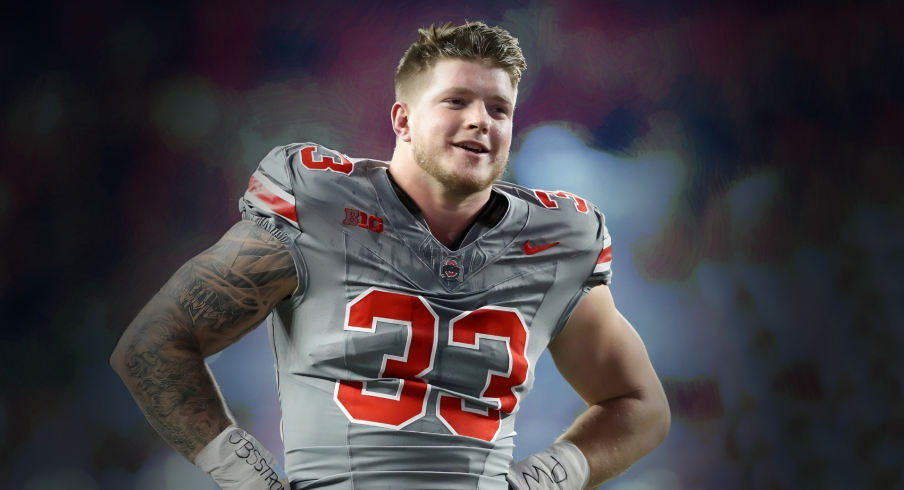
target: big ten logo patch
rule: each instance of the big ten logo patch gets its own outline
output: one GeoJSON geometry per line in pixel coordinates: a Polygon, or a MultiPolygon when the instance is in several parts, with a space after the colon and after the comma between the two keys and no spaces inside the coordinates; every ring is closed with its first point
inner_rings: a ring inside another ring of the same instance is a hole
{"type": "Polygon", "coordinates": [[[344,225],[355,225],[364,228],[366,228],[374,232],[381,233],[383,229],[383,220],[380,218],[352,208],[344,208],[345,214],[343,222],[344,225]]]}

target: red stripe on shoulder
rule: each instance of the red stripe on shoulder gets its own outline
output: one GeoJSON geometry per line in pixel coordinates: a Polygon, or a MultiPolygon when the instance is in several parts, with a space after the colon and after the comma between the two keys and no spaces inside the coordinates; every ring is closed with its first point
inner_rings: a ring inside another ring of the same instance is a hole
{"type": "Polygon", "coordinates": [[[249,182],[248,192],[258,200],[269,208],[270,211],[283,217],[296,224],[298,220],[294,201],[290,202],[272,192],[256,177],[252,176],[249,182]]]}
{"type": "Polygon", "coordinates": [[[612,258],[612,249],[611,245],[602,250],[597,260],[597,264],[601,264],[607,262],[611,262],[612,258]]]}

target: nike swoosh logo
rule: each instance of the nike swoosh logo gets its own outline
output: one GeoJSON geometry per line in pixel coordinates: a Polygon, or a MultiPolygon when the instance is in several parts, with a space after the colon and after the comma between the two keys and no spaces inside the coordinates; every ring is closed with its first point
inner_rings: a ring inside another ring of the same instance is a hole
{"type": "Polygon", "coordinates": [[[542,251],[553,247],[561,243],[557,241],[534,247],[529,246],[530,240],[527,240],[524,244],[523,249],[526,255],[532,255],[542,251]]]}

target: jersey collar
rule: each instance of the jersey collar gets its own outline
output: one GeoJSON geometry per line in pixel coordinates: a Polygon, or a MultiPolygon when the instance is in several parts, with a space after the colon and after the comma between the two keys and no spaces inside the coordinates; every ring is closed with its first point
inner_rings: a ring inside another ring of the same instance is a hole
{"type": "MultiPolygon", "coordinates": [[[[470,226],[460,234],[454,243],[449,247],[449,251],[455,251],[479,238],[482,234],[491,229],[501,221],[509,207],[509,201],[497,191],[493,190],[488,201],[482,208],[470,226]]],[[[408,211],[426,227],[430,229],[422,215],[421,210],[417,204],[410,196],[394,179],[387,169],[386,174],[390,183],[398,198],[408,211]]]]}
{"type": "Polygon", "coordinates": [[[481,272],[486,266],[497,261],[520,234],[529,221],[529,211],[527,203],[496,188],[495,182],[492,194],[494,198],[489,201],[461,240],[460,246],[456,249],[450,249],[441,244],[430,232],[417,206],[409,207],[414,201],[400,189],[393,186],[387,163],[369,167],[368,175],[386,224],[385,233],[391,233],[407,246],[411,253],[426,267],[406,268],[406,274],[414,283],[422,285],[430,284],[439,285],[450,293],[461,289],[484,288],[490,284],[486,281],[495,281],[495,276],[484,276],[481,272]],[[453,279],[441,278],[444,264],[449,264],[451,259],[459,266],[459,272],[453,279]]]}

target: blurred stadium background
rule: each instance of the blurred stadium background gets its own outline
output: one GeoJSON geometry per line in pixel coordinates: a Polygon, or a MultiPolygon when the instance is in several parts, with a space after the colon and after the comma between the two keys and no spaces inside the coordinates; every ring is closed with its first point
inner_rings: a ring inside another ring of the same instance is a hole
{"type": "MultiPolygon", "coordinates": [[[[272,146],[312,140],[352,156],[389,160],[394,140],[389,122],[393,69],[418,28],[439,21],[480,20],[505,27],[520,40],[529,64],[520,88],[509,179],[529,187],[569,190],[596,203],[606,215],[614,246],[612,291],[621,310],[642,336],[671,401],[673,429],[663,445],[605,488],[622,490],[823,489],[904,489],[904,401],[902,397],[904,325],[904,7],[900,1],[621,1],[355,2],[125,1],[24,2],[0,15],[0,326],[0,487],[12,489],[216,489],[212,481],[158,439],[107,361],[128,322],[180,264],[218,239],[239,218],[237,203],[256,164],[272,146]]],[[[264,327],[209,362],[241,425],[281,455],[274,373],[264,327]]],[[[519,415],[516,460],[549,444],[584,408],[545,356],[538,367],[535,389],[519,415]]]]}

